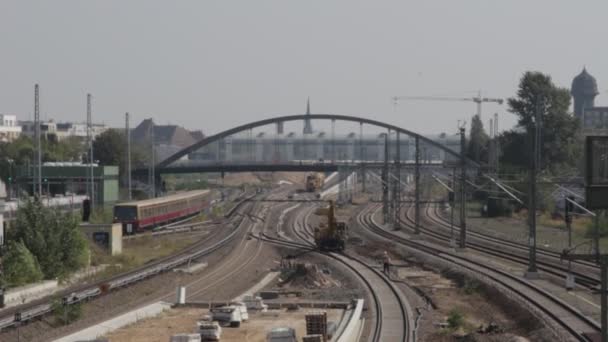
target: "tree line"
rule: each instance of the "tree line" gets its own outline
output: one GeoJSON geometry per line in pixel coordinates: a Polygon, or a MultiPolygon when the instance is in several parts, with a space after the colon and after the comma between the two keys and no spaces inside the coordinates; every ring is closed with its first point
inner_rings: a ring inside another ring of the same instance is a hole
{"type": "MultiPolygon", "coordinates": [[[[15,172],[18,167],[36,165],[36,145],[32,138],[28,136],[22,135],[11,142],[0,142],[0,179],[6,183],[15,181],[15,172]]],[[[93,142],[93,159],[101,165],[119,165],[120,179],[124,179],[125,173],[127,140],[124,130],[111,128],[98,135],[93,142]]],[[[88,162],[90,154],[85,139],[78,137],[68,137],[59,141],[43,139],[41,140],[42,162],[88,162]]],[[[145,153],[146,146],[133,144],[131,150],[131,160],[133,168],[146,166],[149,162],[149,153],[145,153]]]]}

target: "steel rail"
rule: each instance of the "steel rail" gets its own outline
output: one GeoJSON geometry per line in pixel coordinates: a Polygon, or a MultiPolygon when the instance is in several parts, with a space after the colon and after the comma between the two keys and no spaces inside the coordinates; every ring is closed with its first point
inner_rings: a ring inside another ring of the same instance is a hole
{"type": "Polygon", "coordinates": [[[430,244],[407,239],[384,229],[374,220],[373,214],[377,208],[369,206],[367,210],[359,213],[357,219],[363,228],[366,228],[373,233],[391,241],[429,255],[477,274],[484,270],[483,276],[514,293],[548,317],[578,341],[589,341],[583,334],[589,332],[600,332],[599,324],[586,316],[578,310],[550,293],[523,279],[501,270],[490,267],[482,263],[452,252],[448,249],[434,246],[430,244]],[[582,326],[586,326],[590,331],[578,331],[567,321],[556,312],[552,311],[557,308],[561,309],[566,312],[582,326]],[[553,304],[555,308],[548,308],[543,299],[553,304]],[[532,294],[517,288],[518,285],[523,287],[532,294]]]}
{"type": "MultiPolygon", "coordinates": [[[[511,241],[469,231],[466,233],[473,238],[468,241],[467,246],[471,249],[515,262],[519,264],[528,264],[528,259],[527,255],[506,251],[505,246],[515,250],[527,253],[527,246],[515,243],[511,241]],[[491,243],[501,247],[497,249],[492,248],[481,243],[475,242],[477,239],[491,243]]],[[[542,271],[560,278],[564,278],[568,274],[568,270],[567,266],[559,264],[560,258],[558,253],[552,253],[549,251],[543,250],[538,252],[539,255],[551,259],[551,261],[541,259],[537,261],[538,266],[542,271]]],[[[599,276],[579,271],[571,271],[577,283],[591,290],[596,290],[600,283],[599,276]]],[[[421,226],[421,230],[427,235],[435,239],[445,242],[450,242],[450,237],[446,230],[445,232],[437,232],[427,227],[421,226]]],[[[447,229],[451,229],[451,227],[445,223],[441,217],[431,211],[432,206],[427,206],[425,212],[427,219],[447,229]]],[[[407,209],[405,214],[408,221],[412,222],[410,215],[411,208],[407,209]]],[[[592,267],[596,265],[585,263],[575,263],[581,266],[588,267],[592,267]]],[[[412,229],[410,224],[404,220],[400,219],[409,229],[412,229]]],[[[454,232],[460,232],[455,225],[454,232]]]]}
{"type": "MultiPolygon", "coordinates": [[[[317,252],[333,259],[350,269],[365,284],[373,298],[374,302],[374,307],[377,313],[376,324],[373,329],[371,340],[375,342],[386,341],[386,337],[383,337],[383,314],[382,301],[378,291],[368,278],[363,272],[357,269],[356,265],[369,271],[378,278],[389,288],[399,306],[403,324],[403,332],[400,339],[402,341],[415,341],[415,333],[413,330],[413,326],[410,322],[412,314],[411,310],[402,295],[400,290],[395,286],[391,280],[361,259],[353,256],[340,253],[324,253],[317,251],[317,252]]],[[[294,233],[302,242],[301,246],[308,248],[312,251],[316,250],[316,245],[310,240],[314,237],[308,222],[308,218],[312,211],[308,211],[304,216],[303,220],[294,225],[294,233]]]]}

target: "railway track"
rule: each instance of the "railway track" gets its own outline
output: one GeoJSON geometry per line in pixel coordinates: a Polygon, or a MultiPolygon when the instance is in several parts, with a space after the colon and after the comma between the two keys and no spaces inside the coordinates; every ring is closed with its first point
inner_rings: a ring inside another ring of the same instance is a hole
{"type": "MultiPolygon", "coordinates": [[[[509,246],[514,248],[527,250],[527,245],[504,238],[494,236],[475,231],[467,230],[467,235],[487,241],[509,246]]],[[[444,227],[450,227],[450,223],[440,212],[438,207],[433,207],[433,220],[444,227]]],[[[561,253],[538,246],[537,249],[537,254],[559,259],[561,253]]],[[[583,261],[574,261],[573,264],[580,265],[599,272],[599,266],[593,262],[583,261]]],[[[455,227],[457,232],[459,232],[459,227],[455,227]]]]}
{"type": "Polygon", "coordinates": [[[370,295],[375,318],[369,340],[375,342],[383,341],[387,342],[398,341],[404,342],[415,341],[415,322],[413,318],[413,313],[406,298],[393,282],[385,275],[359,258],[341,253],[323,253],[318,251],[312,239],[312,232],[308,222],[308,217],[316,207],[312,206],[301,210],[296,216],[293,232],[298,241],[272,237],[264,233],[256,237],[267,242],[283,246],[309,251],[314,251],[332,260],[341,264],[353,273],[362,283],[370,295]]]}
{"type": "MultiPolygon", "coordinates": [[[[467,248],[489,255],[513,262],[522,265],[528,265],[528,247],[513,242],[468,231],[467,234],[467,248]]],[[[451,226],[440,219],[436,212],[438,206],[431,206],[427,205],[424,209],[424,215],[421,215],[423,219],[427,219],[428,226],[423,224],[419,228],[421,232],[434,240],[447,245],[451,243],[452,239],[450,231],[451,226]],[[430,226],[437,226],[442,229],[438,231],[430,228],[430,226]]],[[[568,273],[568,269],[567,265],[563,264],[558,253],[545,251],[538,251],[537,266],[540,271],[560,279],[565,279],[568,273]]],[[[596,267],[589,266],[589,263],[572,263],[573,268],[571,272],[574,276],[577,284],[595,292],[600,287],[600,281],[596,267]]],[[[401,223],[412,232],[414,231],[413,206],[410,206],[405,212],[405,219],[400,219],[401,223]]],[[[454,234],[456,237],[460,230],[454,226],[454,234]]]]}
{"type": "MultiPolygon", "coordinates": [[[[211,253],[231,242],[237,234],[244,216],[235,215],[246,206],[250,211],[252,205],[245,198],[238,203],[225,215],[228,225],[232,227],[226,236],[208,246],[215,236],[206,237],[176,254],[162,258],[130,271],[92,283],[69,288],[54,295],[60,297],[65,305],[70,305],[90,300],[156,275],[162,273],[211,253]]],[[[0,311],[0,332],[17,324],[22,325],[46,315],[52,311],[52,301],[47,298],[43,298],[23,305],[0,311]]]]}
{"type": "Polygon", "coordinates": [[[577,309],[536,285],[522,278],[488,265],[486,263],[469,258],[458,253],[451,251],[449,247],[441,246],[432,243],[407,239],[400,235],[385,229],[374,220],[373,216],[378,209],[379,205],[372,205],[357,215],[357,220],[362,227],[390,242],[405,246],[422,253],[429,257],[438,259],[456,268],[481,276],[488,282],[499,286],[513,295],[534,312],[541,313],[542,317],[549,326],[559,329],[556,334],[570,341],[589,341],[586,335],[600,333],[600,327],[598,323],[583,314],[577,309]],[[560,334],[560,331],[568,335],[560,334]]]}

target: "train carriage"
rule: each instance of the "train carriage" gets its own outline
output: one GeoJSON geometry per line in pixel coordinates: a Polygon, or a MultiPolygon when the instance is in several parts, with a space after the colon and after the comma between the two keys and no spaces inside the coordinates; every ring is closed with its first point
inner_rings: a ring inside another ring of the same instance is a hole
{"type": "Polygon", "coordinates": [[[197,190],[146,200],[121,203],[114,206],[114,222],[122,222],[123,234],[128,235],[180,220],[197,214],[205,209],[209,206],[209,190],[197,190]]]}

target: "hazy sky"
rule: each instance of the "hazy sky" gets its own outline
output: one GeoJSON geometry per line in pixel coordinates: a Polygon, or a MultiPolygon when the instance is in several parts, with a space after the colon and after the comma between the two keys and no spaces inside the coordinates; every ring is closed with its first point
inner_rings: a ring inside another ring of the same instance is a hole
{"type": "MultiPolygon", "coordinates": [[[[549,73],[558,85],[569,87],[572,79],[585,65],[598,80],[600,91],[596,104],[608,104],[608,73],[605,17],[608,12],[608,2],[560,0],[394,1],[319,0],[297,1],[284,0],[110,1],[48,1],[1,0],[0,5],[0,113],[15,114],[21,119],[33,117],[33,83],[40,83],[42,117],[81,121],[85,118],[86,92],[94,94],[94,119],[113,126],[123,125],[125,111],[132,113],[135,123],[152,116],[157,123],[174,123],[209,134],[260,118],[304,112],[307,95],[311,97],[312,112],[360,115],[386,121],[419,132],[455,131],[456,120],[469,119],[475,110],[474,103],[403,101],[394,112],[390,97],[396,95],[426,95],[471,96],[480,89],[490,97],[511,97],[523,72],[531,69],[549,73]]],[[[512,126],[515,121],[504,106],[489,104],[484,107],[484,124],[493,112],[501,112],[501,127],[512,126]]]]}

